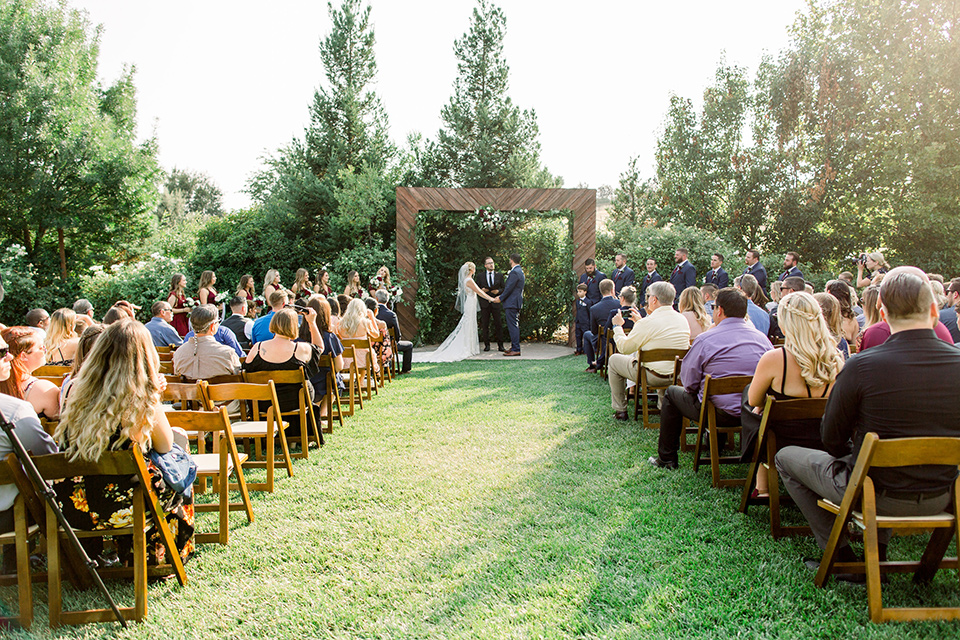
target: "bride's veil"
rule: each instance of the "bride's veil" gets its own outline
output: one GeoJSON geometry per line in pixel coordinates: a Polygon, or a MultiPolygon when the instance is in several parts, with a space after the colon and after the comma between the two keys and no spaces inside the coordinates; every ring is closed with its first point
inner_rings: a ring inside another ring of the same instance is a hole
{"type": "Polygon", "coordinates": [[[463,264],[459,271],[458,280],[458,289],[456,305],[456,309],[462,313],[464,309],[467,293],[466,280],[469,276],[470,262],[463,264]]]}

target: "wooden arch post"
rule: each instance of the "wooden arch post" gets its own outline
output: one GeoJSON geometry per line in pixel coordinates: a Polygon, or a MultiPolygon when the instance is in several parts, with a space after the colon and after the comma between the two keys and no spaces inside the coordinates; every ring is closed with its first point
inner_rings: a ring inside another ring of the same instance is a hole
{"type": "Polygon", "coordinates": [[[517,189],[427,188],[397,187],[396,194],[397,266],[399,276],[407,283],[402,301],[397,310],[404,334],[415,340],[420,325],[414,311],[418,284],[416,280],[416,222],[418,212],[433,210],[470,213],[488,205],[498,210],[507,211],[522,209],[537,211],[569,210],[573,212],[574,271],[579,272],[585,259],[594,257],[596,250],[596,189],[517,189]]]}

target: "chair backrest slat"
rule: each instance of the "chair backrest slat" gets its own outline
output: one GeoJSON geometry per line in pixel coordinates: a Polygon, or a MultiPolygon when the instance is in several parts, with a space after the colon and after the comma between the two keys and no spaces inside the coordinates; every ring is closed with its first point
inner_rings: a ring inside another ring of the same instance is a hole
{"type": "Polygon", "coordinates": [[[677,358],[683,358],[689,350],[688,349],[660,349],[644,350],[640,351],[638,360],[643,363],[654,362],[672,362],[677,358]]]}
{"type": "Polygon", "coordinates": [[[776,400],[769,396],[771,401],[768,420],[778,421],[793,420],[800,420],[822,418],[828,398],[805,398],[786,400],[776,400]]]}
{"type": "Polygon", "coordinates": [[[76,476],[99,475],[133,475],[137,473],[138,469],[136,462],[130,449],[121,451],[105,451],[97,462],[92,462],[80,459],[70,462],[68,453],[61,453],[38,456],[31,456],[41,476],[46,480],[56,480],[76,476]]]}
{"type": "Polygon", "coordinates": [[[275,395],[275,390],[271,388],[274,384],[271,379],[264,383],[254,383],[250,382],[236,383],[212,384],[207,386],[207,395],[212,402],[225,402],[235,400],[246,400],[271,401],[275,395]]]}
{"type": "Polygon", "coordinates": [[[717,378],[707,375],[704,380],[704,399],[708,398],[712,396],[742,393],[743,389],[752,382],[753,376],[730,376],[717,378]]]}
{"type": "Polygon", "coordinates": [[[873,454],[871,460],[871,467],[895,467],[929,465],[943,465],[956,466],[960,465],[960,438],[940,437],[918,437],[914,438],[880,439],[873,445],[873,454]]]}

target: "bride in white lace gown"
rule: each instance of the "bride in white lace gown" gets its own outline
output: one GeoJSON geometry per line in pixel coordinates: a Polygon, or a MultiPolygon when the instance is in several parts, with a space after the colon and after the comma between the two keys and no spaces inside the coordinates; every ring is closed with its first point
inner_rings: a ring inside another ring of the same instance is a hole
{"type": "Polygon", "coordinates": [[[457,303],[456,308],[463,313],[458,324],[437,350],[418,356],[417,361],[422,362],[453,362],[462,360],[480,353],[477,319],[478,302],[477,295],[481,296],[491,302],[495,299],[482,292],[473,278],[476,268],[473,262],[467,262],[460,268],[457,303]]]}

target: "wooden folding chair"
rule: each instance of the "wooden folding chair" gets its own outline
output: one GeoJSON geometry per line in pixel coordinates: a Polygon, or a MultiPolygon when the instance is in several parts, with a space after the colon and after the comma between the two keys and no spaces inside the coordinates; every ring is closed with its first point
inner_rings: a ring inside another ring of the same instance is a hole
{"type": "Polygon", "coordinates": [[[173,362],[174,353],[170,352],[162,353],[164,352],[158,352],[158,357],[160,362],[173,362]]]}
{"type": "Polygon", "coordinates": [[[166,346],[156,346],[155,348],[158,354],[169,354],[177,348],[172,345],[166,346]]]}
{"type": "Polygon", "coordinates": [[[58,376],[62,377],[72,371],[72,366],[48,365],[44,365],[37,368],[33,373],[33,375],[38,377],[43,376],[58,376]]]}
{"type": "Polygon", "coordinates": [[[810,526],[781,526],[780,509],[781,499],[779,485],[779,477],[774,461],[778,449],[775,434],[768,424],[792,420],[802,420],[822,418],[828,398],[807,398],[777,401],[774,397],[767,395],[764,407],[760,427],[748,473],[744,483],[739,511],[746,514],[749,504],[767,504],[770,509],[771,534],[774,539],[796,535],[811,535],[810,526]],[[750,498],[757,474],[764,471],[760,459],[760,452],[766,447],[767,467],[765,471],[768,481],[769,497],[750,498]]]}
{"type": "Polygon", "coordinates": [[[203,386],[195,382],[168,382],[162,394],[161,399],[165,402],[176,403],[170,408],[184,410],[200,410],[205,408],[205,400],[203,392],[203,386]]]}
{"type": "Polygon", "coordinates": [[[740,455],[721,456],[719,449],[719,434],[735,435],[741,433],[741,426],[721,427],[717,425],[716,408],[711,399],[716,396],[731,394],[742,394],[744,388],[752,382],[753,376],[731,376],[720,378],[713,378],[709,374],[704,377],[703,388],[703,396],[694,451],[694,472],[698,471],[700,464],[710,463],[712,474],[712,486],[716,488],[728,486],[742,485],[744,478],[720,479],[720,464],[740,464],[740,455]],[[708,458],[701,458],[702,443],[705,425],[709,433],[710,454],[708,458]]]}
{"type": "MultiPolygon", "coordinates": [[[[257,384],[266,384],[271,381],[275,384],[294,384],[299,385],[298,401],[298,409],[280,413],[280,421],[285,416],[299,415],[300,436],[289,436],[289,440],[299,441],[302,450],[297,454],[286,454],[290,457],[300,459],[307,459],[309,455],[308,421],[312,427],[314,439],[318,446],[322,445],[322,440],[314,413],[309,388],[310,382],[306,377],[303,367],[293,370],[282,370],[258,372],[243,372],[245,382],[257,384]]],[[[281,441],[285,442],[288,437],[284,435],[281,441]]],[[[288,471],[291,469],[288,462],[288,471]]]]}
{"type": "MultiPolygon", "coordinates": [[[[343,427],[343,412],[334,367],[334,359],[332,355],[328,354],[323,354],[320,359],[320,368],[326,368],[328,373],[325,382],[325,395],[322,401],[326,406],[326,418],[327,426],[324,430],[325,433],[333,433],[333,419],[337,419],[341,427],[343,427]]],[[[321,422],[324,420],[321,416],[321,422]]]]}
{"type": "MultiPolygon", "coordinates": [[[[837,515],[814,583],[822,588],[831,573],[865,573],[869,614],[872,622],[919,620],[948,620],[960,618],[960,607],[927,607],[903,608],[883,607],[881,595],[881,573],[914,573],[913,583],[924,584],[931,580],[938,569],[946,568],[958,569],[957,557],[944,558],[946,551],[957,532],[960,476],[954,481],[951,491],[951,501],[946,511],[930,516],[893,517],[878,515],[874,483],[868,475],[871,468],[888,468],[921,465],[948,465],[956,468],[960,463],[960,438],[930,437],[880,440],[876,433],[869,432],[865,436],[840,506],[824,498],[818,502],[819,506],[837,515]],[[879,561],[878,528],[887,528],[902,533],[932,531],[932,536],[919,562],[879,561]],[[838,562],[836,556],[841,535],[850,520],[864,532],[865,561],[861,562],[838,562]],[[862,511],[854,510],[862,504],[862,511]]],[[[960,557],[960,536],[955,548],[960,557]]]]}
{"type": "Polygon", "coordinates": [[[362,367],[354,356],[353,361],[358,373],[366,383],[365,398],[370,401],[374,392],[379,393],[374,382],[373,364],[376,357],[368,337],[356,339],[347,339],[341,340],[344,347],[353,347],[356,356],[362,351],[366,353],[365,363],[362,367]]]}
{"type": "MultiPolygon", "coordinates": [[[[78,538],[131,535],[133,539],[134,566],[133,571],[135,602],[133,607],[119,608],[126,620],[142,621],[147,613],[147,579],[146,534],[148,513],[161,537],[171,569],[181,585],[186,585],[187,578],[175,541],[153,491],[146,465],[138,446],[132,446],[130,450],[104,452],[96,463],[79,460],[71,462],[64,453],[32,457],[43,480],[49,481],[80,476],[107,475],[136,476],[138,480],[132,499],[132,522],[130,526],[89,531],[73,529],[78,538]]],[[[114,621],[114,612],[110,609],[94,609],[78,611],[63,611],[61,594],[61,546],[66,534],[60,527],[56,515],[50,506],[46,505],[46,536],[47,542],[49,617],[50,626],[114,621]]],[[[104,578],[129,573],[129,568],[116,570],[100,570],[104,578]]]]}
{"type": "Polygon", "coordinates": [[[381,363],[379,354],[374,346],[376,344],[381,344],[385,341],[381,335],[377,340],[370,339],[372,352],[375,360],[379,366],[374,369],[374,373],[375,381],[380,388],[385,387],[385,382],[390,376],[389,367],[387,363],[381,363]]]}
{"type": "Polygon", "coordinates": [[[636,388],[634,399],[634,417],[635,421],[640,418],[642,404],[643,428],[658,428],[659,425],[652,424],[649,419],[650,415],[659,415],[661,410],[657,407],[649,408],[648,394],[652,391],[666,389],[669,385],[655,385],[650,383],[646,375],[648,371],[647,364],[654,362],[674,362],[674,374],[672,384],[677,384],[680,366],[683,358],[689,349],[654,349],[638,351],[637,367],[638,367],[636,388]]]}
{"type": "Polygon", "coordinates": [[[166,375],[171,375],[175,373],[172,361],[161,361],[159,367],[159,373],[166,375]]]}
{"type": "Polygon", "coordinates": [[[182,428],[189,434],[194,434],[201,438],[207,433],[220,434],[219,438],[214,439],[215,453],[198,453],[192,456],[198,468],[197,483],[211,478],[220,496],[216,503],[194,505],[195,512],[208,512],[217,511],[219,515],[218,530],[214,533],[196,533],[195,540],[199,543],[215,543],[227,545],[229,535],[229,512],[244,510],[249,523],[253,522],[254,516],[242,467],[248,456],[238,452],[226,408],[221,406],[218,411],[172,411],[165,414],[171,426],[182,428]],[[229,500],[229,477],[231,473],[235,474],[237,481],[236,486],[240,493],[241,502],[232,504],[229,500]]]}
{"type": "Polygon", "coordinates": [[[182,383],[186,381],[182,376],[174,374],[162,374],[165,380],[168,385],[182,383]]]}
{"type": "Polygon", "coordinates": [[[343,345],[343,351],[342,353],[344,368],[337,372],[347,375],[347,382],[349,397],[348,409],[344,410],[344,415],[349,416],[354,415],[355,409],[355,403],[361,410],[363,407],[363,395],[360,389],[360,381],[359,372],[356,361],[356,351],[354,347],[349,345],[343,345]]]}
{"type": "MultiPolygon", "coordinates": [[[[15,622],[25,629],[30,629],[33,619],[33,607],[32,584],[29,545],[30,540],[38,536],[40,529],[39,525],[29,525],[25,503],[23,496],[18,494],[14,501],[14,531],[0,534],[0,550],[6,546],[15,545],[16,555],[16,574],[0,576],[0,584],[7,585],[16,584],[18,588],[18,613],[14,616],[0,617],[0,622],[15,622]]],[[[0,485],[12,485],[16,483],[14,471],[20,464],[15,455],[11,452],[4,460],[0,461],[0,485]]]]}
{"type": "Polygon", "coordinates": [[[281,422],[279,405],[273,380],[268,380],[266,384],[245,383],[228,383],[203,385],[207,402],[206,409],[211,412],[217,409],[215,405],[238,401],[240,406],[240,420],[231,424],[234,439],[249,439],[255,441],[256,459],[248,458],[242,465],[247,468],[266,468],[267,480],[261,483],[247,482],[247,490],[274,492],[276,456],[276,439],[279,435],[281,446],[281,464],[285,466],[289,477],[293,476],[291,457],[284,429],[288,423],[281,422]],[[265,420],[261,419],[260,402],[266,403],[265,420]],[[248,415],[247,401],[252,402],[252,415],[248,415]]]}
{"type": "Polygon", "coordinates": [[[35,376],[37,379],[46,380],[53,383],[58,387],[62,387],[63,381],[66,374],[62,375],[56,375],[52,376],[48,375],[39,376],[35,376]]]}

